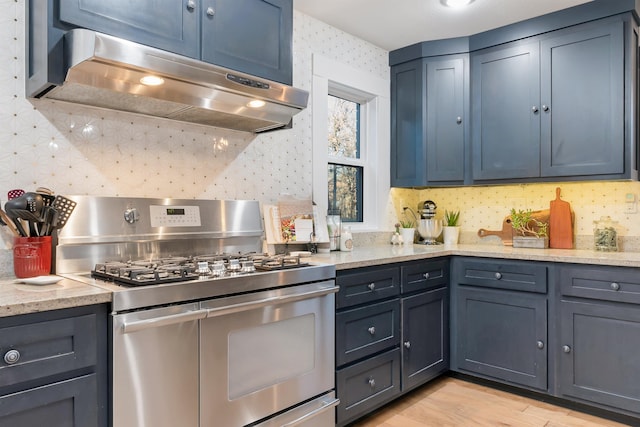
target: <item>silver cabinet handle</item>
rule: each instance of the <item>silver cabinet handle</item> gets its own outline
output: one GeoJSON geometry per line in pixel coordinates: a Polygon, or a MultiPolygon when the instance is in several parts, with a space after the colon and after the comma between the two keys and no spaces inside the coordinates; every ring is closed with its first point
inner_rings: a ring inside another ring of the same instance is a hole
{"type": "Polygon", "coordinates": [[[411,346],[410,341],[406,341],[404,344],[404,347],[408,349],[410,349],[411,346]]]}
{"type": "Polygon", "coordinates": [[[207,16],[212,17],[215,15],[215,9],[214,11],[213,7],[208,7],[206,11],[207,16]]]}
{"type": "Polygon", "coordinates": [[[535,113],[537,113],[539,110],[537,106],[533,106],[532,108],[532,112],[535,113]]]}
{"type": "Polygon", "coordinates": [[[540,340],[538,340],[537,343],[537,348],[539,349],[543,349],[544,347],[544,342],[540,340]]]}
{"type": "Polygon", "coordinates": [[[571,351],[571,347],[567,345],[564,345],[562,348],[563,352],[566,353],[570,353],[571,351]]]}
{"type": "Polygon", "coordinates": [[[298,293],[291,295],[280,296],[267,298],[255,301],[251,301],[214,308],[210,308],[206,309],[206,318],[215,317],[240,312],[256,309],[271,305],[275,305],[298,301],[322,296],[338,292],[340,286],[335,286],[312,291],[298,293]]]}
{"type": "Polygon", "coordinates": [[[4,356],[4,361],[9,365],[15,364],[19,361],[20,357],[21,356],[19,351],[14,349],[7,351],[4,356]]]}
{"type": "Polygon", "coordinates": [[[302,424],[308,420],[313,418],[330,409],[335,407],[339,405],[340,401],[339,399],[334,399],[328,402],[323,402],[322,406],[286,424],[282,425],[282,427],[294,427],[302,424]]]}
{"type": "Polygon", "coordinates": [[[495,274],[495,278],[498,280],[502,279],[502,274],[500,272],[496,272],[495,274]]]}
{"type": "Polygon", "coordinates": [[[615,291],[618,291],[620,289],[620,285],[618,283],[614,282],[612,284],[611,282],[610,288],[615,291]]]}
{"type": "Polygon", "coordinates": [[[430,276],[429,273],[424,273],[423,275],[424,279],[427,279],[428,280],[430,276]]]}
{"type": "Polygon", "coordinates": [[[548,112],[550,108],[549,106],[545,105],[542,106],[543,111],[548,112]]]}
{"type": "Polygon", "coordinates": [[[368,331],[371,335],[375,335],[376,329],[375,331],[375,327],[370,327],[369,326],[368,331]]]}
{"type": "Polygon", "coordinates": [[[376,384],[375,383],[375,379],[373,378],[369,378],[368,383],[371,388],[374,388],[376,384]]]}
{"type": "Polygon", "coordinates": [[[375,287],[375,283],[371,283],[368,285],[368,289],[371,291],[374,291],[376,286],[375,287]]]}
{"type": "Polygon", "coordinates": [[[159,327],[196,320],[203,319],[207,316],[207,310],[197,310],[195,311],[189,311],[182,313],[165,316],[154,318],[131,322],[127,322],[123,323],[122,328],[123,333],[130,333],[146,329],[159,327]]]}
{"type": "Polygon", "coordinates": [[[196,4],[194,0],[188,0],[186,6],[186,7],[191,13],[194,9],[195,11],[196,4]]]}
{"type": "Polygon", "coordinates": [[[462,117],[458,116],[456,119],[456,123],[459,124],[463,123],[462,122],[462,117]]]}

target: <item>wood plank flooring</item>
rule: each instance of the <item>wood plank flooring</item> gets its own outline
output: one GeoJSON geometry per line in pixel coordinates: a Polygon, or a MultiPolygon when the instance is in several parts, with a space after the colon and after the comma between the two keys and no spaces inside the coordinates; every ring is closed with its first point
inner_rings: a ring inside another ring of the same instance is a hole
{"type": "Polygon", "coordinates": [[[370,416],[354,423],[349,427],[422,427],[426,426],[443,427],[501,426],[528,427],[617,427],[632,425],[618,423],[576,411],[463,380],[449,377],[442,377],[379,410],[370,416]]]}

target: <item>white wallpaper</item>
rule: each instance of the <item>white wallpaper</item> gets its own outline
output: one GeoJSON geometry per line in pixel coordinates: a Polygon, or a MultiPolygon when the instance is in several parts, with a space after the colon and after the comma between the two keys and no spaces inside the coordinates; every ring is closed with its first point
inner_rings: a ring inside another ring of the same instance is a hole
{"type": "MultiPolygon", "coordinates": [[[[130,114],[90,108],[51,101],[28,101],[24,96],[25,0],[0,0],[0,39],[3,43],[0,53],[0,170],[0,201],[6,202],[8,190],[19,188],[29,191],[43,185],[60,194],[228,199],[254,199],[267,203],[276,201],[281,192],[300,197],[311,197],[311,112],[309,107],[294,118],[294,128],[255,136],[250,134],[130,114]]],[[[294,11],[294,85],[307,90],[311,88],[311,56],[315,52],[388,79],[387,52],[307,16],[294,11]]],[[[5,254],[0,254],[0,275],[6,274],[10,267],[5,254]]]]}

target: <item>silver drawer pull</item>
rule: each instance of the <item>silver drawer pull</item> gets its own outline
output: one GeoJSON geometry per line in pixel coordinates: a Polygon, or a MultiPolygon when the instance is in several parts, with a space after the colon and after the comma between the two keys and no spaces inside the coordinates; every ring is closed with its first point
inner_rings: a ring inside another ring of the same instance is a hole
{"type": "Polygon", "coordinates": [[[368,285],[368,289],[372,291],[374,291],[376,286],[375,287],[375,283],[371,283],[368,285]]]}
{"type": "Polygon", "coordinates": [[[196,5],[195,1],[193,0],[188,0],[186,5],[187,9],[191,12],[195,9],[196,5]]]}
{"type": "Polygon", "coordinates": [[[428,272],[423,274],[424,279],[427,279],[428,280],[430,276],[428,272]]]}
{"type": "Polygon", "coordinates": [[[500,272],[496,272],[495,274],[495,278],[498,280],[502,279],[502,274],[500,272]]]}
{"type": "Polygon", "coordinates": [[[408,349],[410,349],[411,346],[410,341],[406,341],[404,344],[404,347],[408,349]]]}
{"type": "Polygon", "coordinates": [[[571,347],[567,345],[564,345],[562,348],[563,352],[566,353],[570,353],[571,351],[571,347]]]}
{"type": "Polygon", "coordinates": [[[9,365],[14,364],[18,362],[21,356],[19,351],[14,349],[8,351],[7,352],[4,356],[4,361],[9,365]]]}
{"type": "Polygon", "coordinates": [[[215,15],[215,11],[212,7],[208,7],[206,11],[207,16],[212,17],[215,15]]]}
{"type": "Polygon", "coordinates": [[[368,383],[371,388],[374,388],[376,384],[375,385],[375,381],[374,378],[369,378],[368,383]]]}
{"type": "Polygon", "coordinates": [[[375,331],[375,327],[370,327],[369,326],[368,331],[371,335],[375,335],[376,329],[375,331]]]}
{"type": "Polygon", "coordinates": [[[539,349],[543,349],[544,347],[544,342],[540,340],[538,340],[537,343],[537,348],[539,349]]]}
{"type": "Polygon", "coordinates": [[[620,289],[620,285],[618,283],[614,282],[610,284],[610,288],[615,291],[618,291],[620,289]]]}

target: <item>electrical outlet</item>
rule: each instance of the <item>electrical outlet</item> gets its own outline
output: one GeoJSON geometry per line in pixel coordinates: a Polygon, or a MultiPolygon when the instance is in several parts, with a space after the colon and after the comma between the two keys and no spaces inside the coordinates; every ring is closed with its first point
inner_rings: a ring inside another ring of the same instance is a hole
{"type": "Polygon", "coordinates": [[[637,205],[636,195],[632,193],[627,193],[625,196],[625,214],[634,214],[638,212],[637,205]]]}

